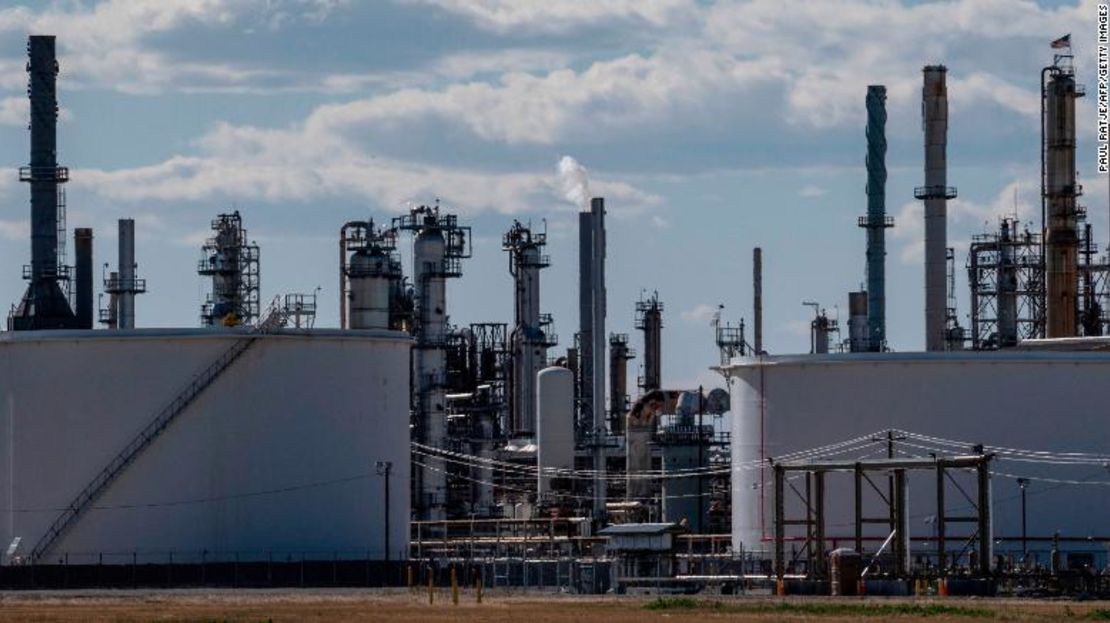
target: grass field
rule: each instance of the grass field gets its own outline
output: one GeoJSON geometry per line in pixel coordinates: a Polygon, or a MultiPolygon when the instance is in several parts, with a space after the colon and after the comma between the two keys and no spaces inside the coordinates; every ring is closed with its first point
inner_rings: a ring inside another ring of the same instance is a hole
{"type": "Polygon", "coordinates": [[[203,590],[137,591],[48,592],[0,594],[0,621],[310,621],[487,622],[542,623],[568,621],[587,623],[635,623],[699,621],[826,621],[830,622],[891,621],[1083,621],[1110,620],[1110,602],[1071,602],[973,599],[917,600],[906,599],[748,598],[674,598],[590,597],[489,592],[480,605],[471,591],[462,593],[459,605],[452,604],[449,591],[439,591],[434,604],[428,604],[426,593],[419,596],[402,591],[316,590],[203,590]]]}

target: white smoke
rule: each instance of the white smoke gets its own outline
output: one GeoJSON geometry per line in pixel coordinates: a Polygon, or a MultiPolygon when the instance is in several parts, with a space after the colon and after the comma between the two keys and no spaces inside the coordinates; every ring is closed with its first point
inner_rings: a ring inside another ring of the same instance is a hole
{"type": "Polygon", "coordinates": [[[558,166],[558,173],[559,185],[564,197],[577,205],[584,211],[589,210],[591,197],[589,186],[589,179],[587,170],[577,160],[570,156],[563,156],[560,160],[558,166]]]}

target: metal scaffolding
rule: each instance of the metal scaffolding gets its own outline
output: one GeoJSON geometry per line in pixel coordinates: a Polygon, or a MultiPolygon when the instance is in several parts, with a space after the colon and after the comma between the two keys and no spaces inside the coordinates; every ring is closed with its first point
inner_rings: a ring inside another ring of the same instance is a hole
{"type": "Polygon", "coordinates": [[[1022,340],[1044,337],[1045,325],[1043,259],[1040,234],[1031,232],[1026,228],[1019,232],[1019,224],[1015,219],[1005,218],[1000,221],[999,232],[973,236],[969,249],[967,264],[970,293],[972,349],[983,350],[1011,346],[1022,340]]]}
{"type": "Polygon", "coordinates": [[[891,532],[877,551],[873,553],[872,564],[890,547],[894,557],[893,576],[907,578],[912,572],[908,479],[907,472],[914,470],[934,470],[936,477],[936,554],[941,575],[947,574],[950,567],[948,549],[949,523],[972,523],[976,529],[956,558],[972,544],[976,544],[975,572],[983,577],[991,574],[993,558],[993,536],[991,512],[990,464],[994,454],[979,454],[947,457],[773,463],[774,477],[774,572],[780,580],[787,574],[785,546],[788,526],[801,526],[805,528],[803,553],[806,557],[807,576],[823,580],[829,576],[826,553],[826,476],[832,472],[853,473],[855,548],[863,555],[863,525],[868,524],[886,525],[891,532]],[[949,482],[965,497],[974,511],[974,515],[949,515],[945,498],[949,482]],[[867,516],[862,499],[865,485],[877,493],[887,508],[886,516],[867,516]],[[951,477],[952,470],[972,470],[976,473],[977,491],[974,500],[951,477]],[[802,518],[788,516],[786,512],[787,489],[803,502],[805,512],[802,518]],[[890,474],[894,485],[885,492],[870,477],[873,472],[890,474]],[[804,494],[787,477],[788,473],[800,474],[804,479],[804,494]]]}

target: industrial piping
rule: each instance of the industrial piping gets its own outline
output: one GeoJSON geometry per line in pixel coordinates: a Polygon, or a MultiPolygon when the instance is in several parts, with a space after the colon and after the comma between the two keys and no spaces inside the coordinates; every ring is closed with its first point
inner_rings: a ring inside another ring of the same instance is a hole
{"type": "Polygon", "coordinates": [[[764,353],[763,346],[763,311],[762,288],[762,251],[760,247],[753,248],[753,313],[754,354],[758,356],[764,353]]]}
{"type": "Polygon", "coordinates": [[[947,291],[946,258],[947,241],[946,222],[946,201],[956,197],[956,188],[947,186],[946,171],[946,154],[948,115],[946,81],[947,68],[942,65],[930,65],[923,68],[922,114],[923,119],[925,162],[925,186],[915,188],[915,198],[924,201],[925,249],[925,345],[927,351],[943,351],[947,348],[946,331],[947,291]]]}

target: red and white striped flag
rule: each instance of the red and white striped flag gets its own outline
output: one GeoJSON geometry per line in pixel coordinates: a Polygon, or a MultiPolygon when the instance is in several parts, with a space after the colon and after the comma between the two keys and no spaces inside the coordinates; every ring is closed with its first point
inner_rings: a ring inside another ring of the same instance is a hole
{"type": "Polygon", "coordinates": [[[1060,38],[1055,40],[1051,44],[1051,48],[1056,49],[1067,48],[1071,48],[1070,39],[1070,33],[1060,38]]]}

